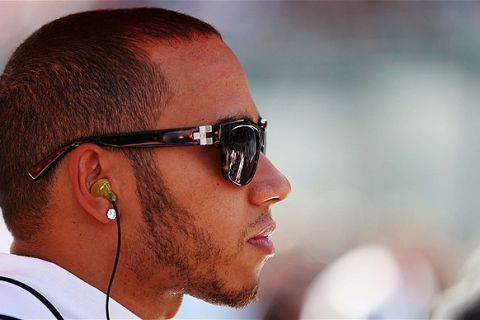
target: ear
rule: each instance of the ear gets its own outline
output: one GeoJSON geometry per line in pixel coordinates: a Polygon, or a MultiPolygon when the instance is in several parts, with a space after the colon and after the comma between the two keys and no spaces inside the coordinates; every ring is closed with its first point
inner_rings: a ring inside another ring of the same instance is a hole
{"type": "Polygon", "coordinates": [[[93,196],[90,191],[91,187],[98,179],[107,178],[110,171],[111,165],[107,151],[94,144],[83,144],[72,151],[69,156],[68,163],[68,173],[74,195],[79,205],[86,213],[91,215],[95,219],[100,222],[106,224],[112,222],[106,216],[106,211],[111,208],[111,204],[106,198],[93,196]]]}

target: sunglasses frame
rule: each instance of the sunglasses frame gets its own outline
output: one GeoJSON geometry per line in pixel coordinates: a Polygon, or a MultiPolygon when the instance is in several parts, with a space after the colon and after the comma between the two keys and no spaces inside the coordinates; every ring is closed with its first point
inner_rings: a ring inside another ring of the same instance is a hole
{"type": "Polygon", "coordinates": [[[226,179],[239,186],[248,184],[254,176],[260,152],[265,153],[266,149],[265,130],[268,122],[265,119],[260,118],[257,124],[248,119],[244,119],[220,123],[213,125],[206,125],[195,127],[165,129],[93,136],[80,139],[62,146],[40,161],[28,170],[28,174],[32,179],[36,180],[48,169],[70,151],[85,143],[93,143],[100,146],[119,148],[148,148],[161,147],[200,146],[214,146],[219,147],[222,151],[223,165],[223,174],[226,179]],[[248,126],[254,130],[257,140],[257,151],[253,170],[248,180],[242,184],[235,181],[230,178],[226,169],[224,146],[228,131],[232,131],[241,126],[248,126]]]}

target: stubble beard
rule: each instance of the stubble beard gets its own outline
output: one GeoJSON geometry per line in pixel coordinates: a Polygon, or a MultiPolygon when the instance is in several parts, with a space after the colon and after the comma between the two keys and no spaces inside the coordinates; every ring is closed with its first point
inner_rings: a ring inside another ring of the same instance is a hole
{"type": "Polygon", "coordinates": [[[135,249],[136,254],[131,265],[141,269],[136,270],[137,278],[144,283],[151,283],[149,279],[155,279],[155,273],[164,268],[173,271],[171,275],[177,278],[180,287],[171,289],[186,293],[211,303],[226,305],[233,307],[243,307],[256,299],[258,292],[258,281],[246,284],[240,288],[231,288],[228,284],[228,279],[220,276],[220,270],[233,270],[233,262],[238,261],[238,256],[244,248],[243,239],[240,235],[235,253],[227,254],[223,248],[214,246],[218,243],[208,231],[197,227],[195,214],[181,207],[168,192],[155,166],[153,155],[149,152],[146,158],[144,153],[141,158],[135,155],[132,164],[134,168],[137,183],[140,182],[148,187],[137,193],[143,208],[144,223],[138,233],[140,237],[134,246],[142,246],[141,250],[135,249]]]}

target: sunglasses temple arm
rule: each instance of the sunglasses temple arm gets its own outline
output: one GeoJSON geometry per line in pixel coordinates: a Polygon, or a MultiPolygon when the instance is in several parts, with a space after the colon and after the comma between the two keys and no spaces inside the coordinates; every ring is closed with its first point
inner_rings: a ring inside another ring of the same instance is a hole
{"type": "Polygon", "coordinates": [[[76,142],[69,145],[64,146],[57,150],[28,170],[28,173],[31,178],[35,180],[45,171],[50,167],[64,155],[70,151],[78,147],[81,143],[76,142]]]}
{"type": "Polygon", "coordinates": [[[172,131],[168,130],[161,133],[155,132],[142,133],[141,135],[127,135],[99,136],[66,145],[57,150],[28,170],[29,176],[35,180],[45,171],[63,156],[83,143],[88,142],[92,142],[102,146],[107,146],[119,148],[128,148],[161,147],[184,145],[210,145],[215,143],[218,135],[219,127],[209,125],[197,127],[181,129],[172,131]]]}

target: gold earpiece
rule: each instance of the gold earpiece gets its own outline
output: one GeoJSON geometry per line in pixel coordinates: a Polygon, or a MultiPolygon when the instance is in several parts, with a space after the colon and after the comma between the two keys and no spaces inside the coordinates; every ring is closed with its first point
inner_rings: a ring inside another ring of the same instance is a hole
{"type": "Polygon", "coordinates": [[[116,195],[115,194],[112,190],[108,180],[106,179],[99,179],[99,180],[95,182],[92,186],[90,190],[93,195],[97,197],[103,197],[112,202],[117,200],[116,199],[116,195]]]}

